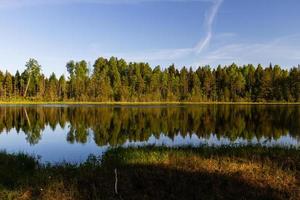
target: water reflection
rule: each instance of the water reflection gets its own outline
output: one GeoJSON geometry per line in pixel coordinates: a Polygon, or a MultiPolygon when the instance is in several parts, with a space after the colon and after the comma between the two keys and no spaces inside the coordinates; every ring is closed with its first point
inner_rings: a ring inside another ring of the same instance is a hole
{"type": "Polygon", "coordinates": [[[167,145],[180,136],[182,142],[189,138],[192,143],[198,140],[207,141],[222,141],[228,144],[233,142],[237,143],[254,142],[265,143],[279,140],[283,140],[287,145],[291,144],[294,145],[299,143],[300,129],[300,106],[267,106],[259,105],[255,106],[245,105],[234,106],[226,105],[217,105],[203,106],[91,106],[4,106],[0,107],[0,132],[9,134],[13,128],[17,133],[24,132],[26,141],[31,145],[38,144],[43,138],[46,127],[50,127],[54,131],[58,129],[63,129],[66,134],[66,140],[71,144],[78,143],[85,144],[92,140],[99,146],[103,146],[107,145],[114,146],[142,142],[160,141],[162,136],[168,139],[167,145]]]}

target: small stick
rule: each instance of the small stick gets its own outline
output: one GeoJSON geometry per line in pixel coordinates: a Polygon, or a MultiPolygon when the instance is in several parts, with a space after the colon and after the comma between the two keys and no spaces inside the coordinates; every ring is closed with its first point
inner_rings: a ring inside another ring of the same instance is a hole
{"type": "Polygon", "coordinates": [[[118,194],[118,178],[117,169],[116,167],[114,171],[115,175],[115,195],[118,196],[119,199],[122,200],[124,199],[122,198],[121,195],[118,194]]]}
{"type": "Polygon", "coordinates": [[[116,167],[114,171],[115,173],[115,194],[118,195],[118,179],[117,170],[116,167]]]}

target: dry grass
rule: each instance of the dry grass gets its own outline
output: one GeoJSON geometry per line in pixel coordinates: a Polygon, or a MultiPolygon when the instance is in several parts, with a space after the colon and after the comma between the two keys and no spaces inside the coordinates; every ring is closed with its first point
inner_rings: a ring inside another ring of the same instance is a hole
{"type": "Polygon", "coordinates": [[[102,159],[92,156],[84,163],[79,165],[62,164],[53,166],[49,165],[45,166],[38,163],[32,157],[24,155],[8,155],[4,153],[0,154],[0,199],[15,199],[26,200],[33,199],[50,200],[55,199],[70,200],[95,199],[215,199],[300,199],[300,175],[300,156],[299,149],[268,148],[257,146],[253,147],[218,147],[183,148],[175,149],[150,147],[142,148],[131,148],[127,149],[119,148],[109,150],[102,159]],[[118,169],[118,183],[119,195],[114,195],[115,178],[114,169],[118,169]]]}

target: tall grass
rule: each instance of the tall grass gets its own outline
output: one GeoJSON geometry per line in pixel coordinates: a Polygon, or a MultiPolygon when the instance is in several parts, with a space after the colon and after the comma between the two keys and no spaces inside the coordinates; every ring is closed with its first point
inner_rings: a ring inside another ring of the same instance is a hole
{"type": "Polygon", "coordinates": [[[270,148],[259,146],[233,147],[222,146],[222,147],[177,148],[155,147],[133,148],[120,148],[110,149],[103,157],[99,157],[91,155],[84,163],[76,164],[63,163],[54,165],[40,163],[38,159],[24,154],[8,154],[4,152],[0,152],[0,199],[121,199],[243,199],[300,199],[300,150],[295,148],[284,148],[278,147],[270,148]],[[118,195],[115,194],[115,168],[118,176],[118,195]]]}

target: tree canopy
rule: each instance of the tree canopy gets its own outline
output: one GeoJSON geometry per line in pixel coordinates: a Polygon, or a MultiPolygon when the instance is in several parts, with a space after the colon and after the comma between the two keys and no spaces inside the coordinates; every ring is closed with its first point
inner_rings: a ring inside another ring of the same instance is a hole
{"type": "Polygon", "coordinates": [[[138,62],[131,62],[127,63],[124,59],[119,59],[115,57],[108,59],[99,57],[90,69],[87,61],[69,61],[66,65],[68,77],[62,76],[59,77],[54,73],[47,77],[42,73],[41,67],[36,59],[31,59],[25,64],[26,69],[21,74],[18,70],[14,76],[8,72],[0,72],[0,99],[5,100],[24,99],[40,101],[90,101],[99,102],[126,101],[130,102],[137,101],[173,101],[210,102],[214,101],[231,102],[245,101],[246,102],[273,102],[277,101],[286,102],[300,102],[300,67],[294,67],[288,70],[276,65],[271,64],[267,67],[255,66],[251,64],[239,66],[234,63],[228,66],[218,66],[215,68],[208,66],[201,66],[196,69],[183,67],[179,68],[173,65],[163,69],[159,66],[151,67],[148,63],[138,62]]]}

